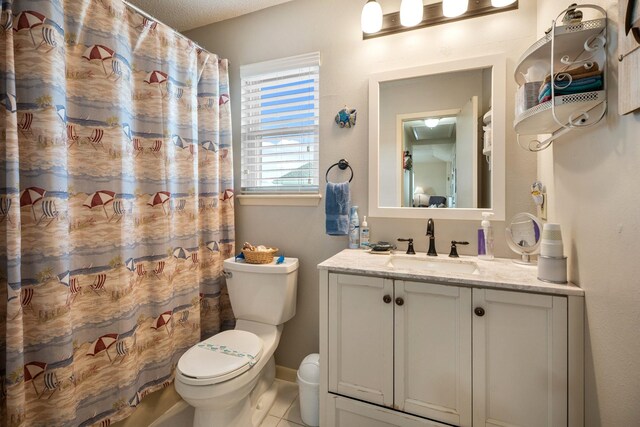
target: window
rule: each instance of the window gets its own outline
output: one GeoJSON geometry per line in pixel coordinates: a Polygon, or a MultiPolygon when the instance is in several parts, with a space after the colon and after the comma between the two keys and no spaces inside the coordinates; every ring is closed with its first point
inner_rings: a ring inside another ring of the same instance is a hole
{"type": "Polygon", "coordinates": [[[320,57],[319,52],[265,62],[241,66],[241,191],[243,195],[304,194],[319,192],[319,73],[320,57]]]}

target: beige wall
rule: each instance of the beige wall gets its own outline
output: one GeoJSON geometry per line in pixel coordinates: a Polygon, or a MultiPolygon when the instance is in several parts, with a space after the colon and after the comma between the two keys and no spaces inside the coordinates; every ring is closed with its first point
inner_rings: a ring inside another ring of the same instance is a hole
{"type": "MultiPolygon", "coordinates": [[[[251,14],[204,27],[185,33],[206,48],[230,60],[230,69],[234,151],[240,153],[240,94],[239,65],[315,51],[321,51],[320,92],[320,172],[323,177],[326,168],[343,157],[349,160],[355,172],[351,188],[352,203],[360,206],[360,217],[367,215],[368,191],[368,80],[370,74],[390,70],[482,55],[503,53],[507,55],[507,76],[513,75],[513,67],[522,52],[536,39],[536,0],[520,0],[520,10],[363,41],[360,30],[361,1],[327,0],[297,0],[251,14]],[[334,114],[346,104],[358,110],[358,123],[353,129],[339,129],[333,121],[334,114]]],[[[297,316],[285,325],[281,343],[276,353],[277,363],[295,369],[306,354],[318,351],[318,263],[347,247],[347,237],[329,237],[324,232],[324,203],[316,207],[252,207],[236,204],[236,242],[264,243],[282,248],[287,256],[300,258],[297,316]]],[[[533,212],[534,206],[528,191],[536,173],[536,156],[517,148],[513,129],[507,128],[506,218],[520,211],[533,212]]],[[[368,218],[372,240],[394,241],[399,237],[414,237],[417,251],[426,251],[425,229],[428,212],[422,220],[368,218]]],[[[475,255],[477,222],[473,221],[451,221],[437,220],[435,225],[437,250],[447,253],[450,240],[468,240],[473,243],[459,252],[475,255]]],[[[498,256],[513,256],[504,241],[504,223],[495,223],[496,252],[498,256]]],[[[515,82],[507,79],[507,123],[512,123],[515,82]]],[[[234,157],[236,186],[239,186],[239,157],[234,157]]]]}
{"type": "MultiPolygon", "coordinates": [[[[640,154],[640,113],[618,116],[617,103],[617,0],[591,1],[606,8],[609,18],[609,39],[608,113],[606,119],[591,129],[574,131],[558,140],[539,160],[541,173],[551,193],[549,220],[559,222],[562,226],[565,250],[570,262],[570,279],[580,285],[586,292],[585,389],[586,427],[640,426],[640,264],[637,259],[640,252],[640,154]]],[[[559,6],[556,0],[540,0],[538,15],[539,35],[543,32],[565,5],[559,6]]]]}

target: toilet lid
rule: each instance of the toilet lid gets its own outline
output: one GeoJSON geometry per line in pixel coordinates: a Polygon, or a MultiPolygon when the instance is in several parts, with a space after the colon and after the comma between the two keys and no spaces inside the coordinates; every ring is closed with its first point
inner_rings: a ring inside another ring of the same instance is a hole
{"type": "Polygon", "coordinates": [[[219,333],[208,339],[197,344],[191,348],[179,359],[178,370],[185,376],[198,379],[211,379],[215,383],[225,381],[235,377],[249,369],[259,360],[262,352],[263,342],[261,338],[250,332],[238,330],[230,330],[219,333]]]}

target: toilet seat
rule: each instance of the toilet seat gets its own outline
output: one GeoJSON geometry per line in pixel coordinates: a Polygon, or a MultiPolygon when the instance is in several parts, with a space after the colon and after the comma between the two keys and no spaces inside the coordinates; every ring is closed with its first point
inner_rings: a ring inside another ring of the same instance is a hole
{"type": "Polygon", "coordinates": [[[232,379],[247,371],[259,360],[262,353],[263,345],[262,339],[253,333],[240,330],[228,330],[215,335],[191,347],[179,360],[177,368],[185,383],[204,385],[211,385],[232,379]]]}

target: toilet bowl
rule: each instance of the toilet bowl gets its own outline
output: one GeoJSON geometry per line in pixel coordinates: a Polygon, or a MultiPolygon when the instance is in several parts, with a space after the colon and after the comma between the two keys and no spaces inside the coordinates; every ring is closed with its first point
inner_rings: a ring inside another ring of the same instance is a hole
{"type": "Polygon", "coordinates": [[[194,408],[194,427],[245,427],[258,426],[266,416],[277,394],[277,386],[274,382],[275,374],[275,361],[273,355],[279,343],[283,323],[295,315],[298,259],[288,257],[283,264],[253,265],[235,262],[232,257],[223,263],[232,306],[237,317],[235,329],[217,334],[193,346],[181,357],[176,368],[175,389],[185,401],[194,408]]]}

